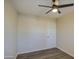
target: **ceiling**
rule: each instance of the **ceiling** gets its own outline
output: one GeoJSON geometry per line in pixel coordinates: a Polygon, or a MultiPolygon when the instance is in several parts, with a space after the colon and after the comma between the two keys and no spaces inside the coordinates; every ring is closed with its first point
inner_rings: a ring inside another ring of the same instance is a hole
{"type": "MultiPolygon", "coordinates": [[[[48,17],[46,16],[51,17],[57,17],[65,14],[70,12],[74,10],[74,7],[72,7],[60,8],[60,9],[62,13],[61,14],[50,12],[49,14],[45,14],[45,11],[46,13],[49,9],[50,11],[50,8],[41,7],[37,6],[40,5],[38,4],[51,6],[53,4],[52,1],[53,0],[12,0],[12,2],[14,6],[19,13],[32,15],[39,16],[44,16],[48,17]]],[[[73,0],[58,0],[60,1],[59,4],[61,5],[62,4],[66,4],[73,3],[75,1],[73,0]]]]}

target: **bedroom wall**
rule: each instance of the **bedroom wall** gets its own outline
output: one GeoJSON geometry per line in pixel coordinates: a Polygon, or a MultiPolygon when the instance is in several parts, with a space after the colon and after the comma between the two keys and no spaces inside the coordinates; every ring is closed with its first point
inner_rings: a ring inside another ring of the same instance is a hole
{"type": "Polygon", "coordinates": [[[15,10],[12,5],[10,1],[12,0],[5,0],[4,3],[5,3],[4,8],[4,13],[5,11],[4,18],[4,29],[5,27],[4,32],[4,58],[7,59],[15,59],[16,55],[16,29],[17,25],[16,27],[17,23],[17,15],[15,10]]]}
{"type": "Polygon", "coordinates": [[[18,23],[17,34],[17,51],[18,55],[20,53],[25,53],[39,50],[52,48],[55,47],[56,47],[56,20],[51,18],[40,17],[36,16],[21,15],[19,15],[18,23]]]}
{"type": "Polygon", "coordinates": [[[63,16],[62,16],[56,20],[57,22],[57,28],[56,26],[57,30],[56,28],[57,32],[56,34],[58,35],[56,36],[57,40],[56,39],[57,42],[57,46],[58,48],[72,56],[74,56],[74,13],[72,12],[67,14],[63,16]]]}

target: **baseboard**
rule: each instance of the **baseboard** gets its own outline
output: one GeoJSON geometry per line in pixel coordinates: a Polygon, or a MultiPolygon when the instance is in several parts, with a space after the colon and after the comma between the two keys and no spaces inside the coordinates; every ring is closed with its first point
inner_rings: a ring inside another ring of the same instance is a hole
{"type": "Polygon", "coordinates": [[[17,55],[27,53],[35,52],[45,50],[47,50],[52,49],[57,47],[53,47],[51,48],[47,48],[39,49],[31,51],[26,52],[28,51],[21,52],[17,52],[17,55]]]}
{"type": "Polygon", "coordinates": [[[14,56],[4,56],[4,59],[16,59],[16,57],[14,56]]]}
{"type": "Polygon", "coordinates": [[[58,49],[62,51],[71,56],[74,57],[74,55],[68,52],[61,48],[57,47],[58,49]]]}

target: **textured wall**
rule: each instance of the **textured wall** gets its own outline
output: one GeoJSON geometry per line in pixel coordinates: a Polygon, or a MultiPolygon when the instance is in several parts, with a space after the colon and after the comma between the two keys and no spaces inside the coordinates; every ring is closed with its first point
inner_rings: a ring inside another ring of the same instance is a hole
{"type": "Polygon", "coordinates": [[[56,47],[56,20],[54,19],[47,18],[41,17],[29,16],[25,15],[27,16],[21,15],[20,14],[18,21],[18,27],[17,32],[18,30],[17,35],[17,41],[18,39],[17,44],[17,50],[18,52],[16,53],[25,53],[39,50],[44,49],[46,49],[56,47]]]}
{"type": "Polygon", "coordinates": [[[74,14],[73,13],[69,13],[69,14],[62,16],[57,20],[57,47],[67,53],[71,55],[72,56],[74,56],[74,14]]]}

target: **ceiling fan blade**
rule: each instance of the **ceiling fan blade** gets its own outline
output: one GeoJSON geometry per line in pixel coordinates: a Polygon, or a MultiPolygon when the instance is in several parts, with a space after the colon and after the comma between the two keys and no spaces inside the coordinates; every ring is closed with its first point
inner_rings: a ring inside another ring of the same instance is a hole
{"type": "Polygon", "coordinates": [[[47,14],[53,10],[54,9],[51,9],[44,14],[47,14]]]}
{"type": "Polygon", "coordinates": [[[52,8],[52,6],[47,6],[43,5],[39,5],[37,6],[43,7],[52,8]]]}
{"type": "Polygon", "coordinates": [[[62,11],[58,10],[58,13],[61,14],[61,12],[62,11]]]}
{"type": "Polygon", "coordinates": [[[58,8],[61,8],[73,6],[74,4],[73,3],[71,4],[59,5],[58,8]]]}

